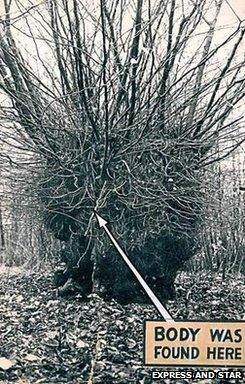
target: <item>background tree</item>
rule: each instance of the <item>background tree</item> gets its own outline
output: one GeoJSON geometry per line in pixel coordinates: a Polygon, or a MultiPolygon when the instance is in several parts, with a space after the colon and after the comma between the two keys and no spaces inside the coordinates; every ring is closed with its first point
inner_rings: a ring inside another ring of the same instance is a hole
{"type": "Polygon", "coordinates": [[[36,173],[35,169],[37,165],[34,154],[24,146],[19,137],[9,126],[3,122],[1,126],[0,174],[1,178],[0,193],[1,208],[0,221],[0,263],[9,266],[20,266],[25,268],[43,269],[57,264],[57,253],[60,249],[60,244],[45,228],[42,215],[39,208],[39,200],[32,190],[36,188],[34,182],[36,173]]]}
{"type": "Polygon", "coordinates": [[[245,223],[244,218],[244,192],[241,190],[244,183],[244,160],[243,147],[239,150],[232,154],[232,158],[228,161],[214,165],[209,171],[209,182],[207,182],[205,188],[213,191],[212,198],[207,199],[205,220],[202,221],[202,225],[200,229],[200,250],[195,256],[192,262],[192,267],[196,270],[210,270],[214,272],[222,272],[224,279],[229,273],[240,272],[244,273],[244,256],[245,252],[244,227],[245,223]]]}
{"type": "Polygon", "coordinates": [[[219,26],[219,15],[226,2],[207,0],[163,1],[123,0],[111,1],[99,0],[92,5],[84,1],[51,0],[41,3],[4,0],[5,8],[1,26],[0,54],[1,60],[0,73],[2,90],[8,97],[8,103],[1,108],[4,119],[10,121],[24,145],[35,153],[35,192],[38,196],[45,224],[64,245],[61,257],[66,263],[65,279],[71,277],[78,282],[84,295],[96,289],[108,296],[126,301],[135,296],[133,280],[102,235],[98,234],[93,218],[94,208],[103,214],[110,222],[116,235],[126,246],[134,262],[145,278],[163,298],[173,294],[173,284],[177,271],[196,251],[197,225],[205,200],[203,185],[206,167],[230,154],[244,139],[238,132],[243,119],[234,109],[239,106],[244,95],[244,68],[240,50],[245,31],[244,26],[238,16],[236,24],[216,35],[215,31],[219,26]],[[236,135],[235,145],[230,139],[236,135]]]}

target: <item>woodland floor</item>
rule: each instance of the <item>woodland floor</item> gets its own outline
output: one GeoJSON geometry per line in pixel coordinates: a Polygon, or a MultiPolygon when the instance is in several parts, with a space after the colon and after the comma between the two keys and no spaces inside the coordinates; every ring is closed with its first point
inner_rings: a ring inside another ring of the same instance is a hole
{"type": "MultiPolygon", "coordinates": [[[[60,298],[57,294],[57,290],[53,287],[51,274],[34,273],[5,268],[0,271],[0,384],[9,383],[23,384],[54,383],[59,384],[64,383],[77,384],[81,383],[94,384],[120,384],[133,383],[146,384],[151,383],[151,368],[144,368],[142,355],[143,325],[144,319],[160,318],[152,305],[133,305],[121,306],[114,301],[106,302],[92,294],[87,302],[82,302],[79,296],[69,299],[60,298]]],[[[244,315],[244,282],[241,278],[229,276],[223,282],[219,274],[189,274],[182,272],[176,281],[177,296],[176,300],[167,302],[167,307],[175,319],[224,320],[241,320],[244,315]]],[[[239,383],[243,381],[191,380],[162,380],[157,383],[188,384],[194,382],[202,384],[215,383],[239,383]]]]}

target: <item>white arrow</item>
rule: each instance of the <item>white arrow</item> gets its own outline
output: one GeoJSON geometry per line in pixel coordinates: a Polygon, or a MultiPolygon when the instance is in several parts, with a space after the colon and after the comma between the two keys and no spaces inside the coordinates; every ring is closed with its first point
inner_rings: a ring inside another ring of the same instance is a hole
{"type": "Polygon", "coordinates": [[[111,241],[127,265],[133,273],[147,294],[161,315],[166,321],[170,322],[174,322],[174,320],[170,314],[162,304],[148,285],[134,266],[131,262],[114,237],[107,227],[107,221],[100,216],[96,211],[95,213],[100,229],[102,226],[111,241]]]}

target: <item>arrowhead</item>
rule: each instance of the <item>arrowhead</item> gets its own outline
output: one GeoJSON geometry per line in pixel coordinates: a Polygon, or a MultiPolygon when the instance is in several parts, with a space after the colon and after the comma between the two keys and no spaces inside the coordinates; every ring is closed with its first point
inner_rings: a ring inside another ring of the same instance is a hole
{"type": "Polygon", "coordinates": [[[107,221],[102,218],[96,211],[95,213],[100,229],[101,227],[105,227],[107,223],[107,221]]]}

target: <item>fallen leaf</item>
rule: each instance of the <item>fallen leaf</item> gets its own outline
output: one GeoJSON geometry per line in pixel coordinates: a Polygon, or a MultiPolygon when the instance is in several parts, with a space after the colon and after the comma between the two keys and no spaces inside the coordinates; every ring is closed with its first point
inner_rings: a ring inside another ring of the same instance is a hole
{"type": "Polygon", "coordinates": [[[48,346],[53,347],[57,347],[59,346],[59,342],[57,340],[53,339],[47,339],[49,340],[45,340],[44,343],[48,346]]]}
{"type": "Polygon", "coordinates": [[[33,354],[28,354],[25,356],[25,360],[29,361],[30,362],[38,361],[40,358],[40,357],[33,354]]]}
{"type": "Polygon", "coordinates": [[[76,343],[76,347],[79,348],[85,348],[86,347],[86,343],[84,341],[80,340],[76,343]]]}
{"type": "Polygon", "coordinates": [[[137,342],[136,341],[132,339],[128,339],[127,341],[127,345],[129,349],[130,349],[134,348],[137,344],[137,342]]]}
{"type": "Polygon", "coordinates": [[[50,332],[46,332],[45,337],[48,339],[55,339],[56,337],[57,335],[58,337],[58,332],[56,331],[48,331],[50,332]]]}
{"type": "Polygon", "coordinates": [[[14,364],[12,361],[4,357],[1,357],[0,360],[0,369],[5,370],[7,370],[11,368],[14,364]]]}

